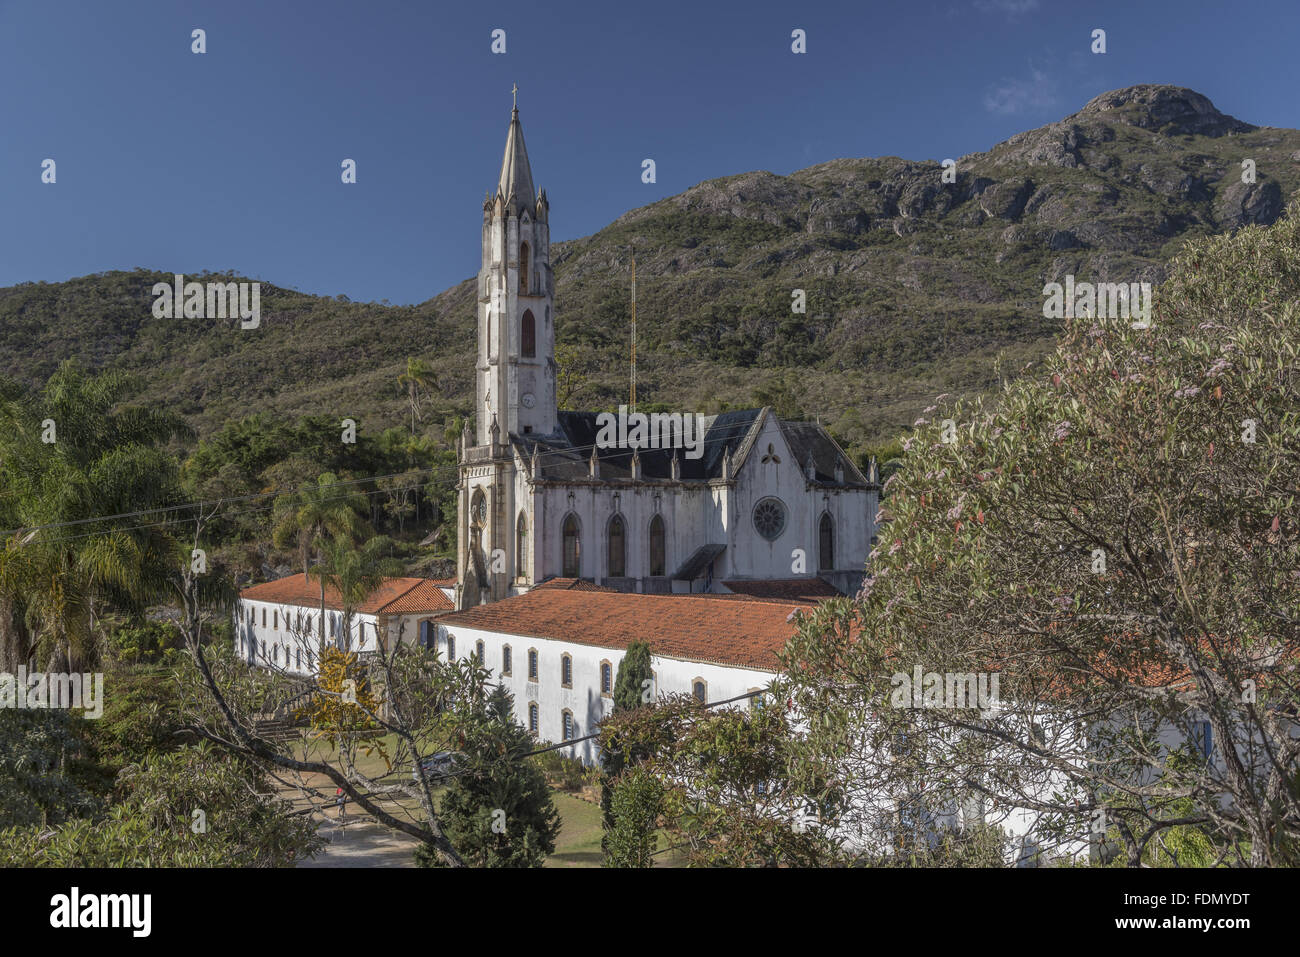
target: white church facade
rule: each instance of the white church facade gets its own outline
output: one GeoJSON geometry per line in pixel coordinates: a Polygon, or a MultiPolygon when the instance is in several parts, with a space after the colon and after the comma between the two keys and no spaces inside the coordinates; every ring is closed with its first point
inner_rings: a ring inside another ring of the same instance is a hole
{"type": "Polygon", "coordinates": [[[727,582],[819,577],[843,594],[857,590],[875,535],[879,488],[874,466],[865,477],[821,425],[780,420],[768,407],[702,417],[703,455],[688,456],[683,449],[607,446],[601,442],[596,413],[558,410],[556,389],[554,280],[550,262],[549,203],[545,190],[536,192],[516,106],[511,119],[497,191],[484,202],[478,300],[475,425],[467,425],[459,444],[457,607],[462,609],[520,594],[551,577],[581,578],[630,593],[728,592],[727,582]]]}

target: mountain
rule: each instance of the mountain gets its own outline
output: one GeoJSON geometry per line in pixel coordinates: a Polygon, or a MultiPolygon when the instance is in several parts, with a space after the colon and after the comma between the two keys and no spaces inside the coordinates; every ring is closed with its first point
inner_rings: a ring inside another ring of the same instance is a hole
{"type": "MultiPolygon", "coordinates": [[[[1275,221],[1300,185],[1300,131],[1255,126],[1225,115],[1200,93],[1173,86],[1141,85],[1100,95],[1069,117],[957,160],[955,183],[942,183],[939,162],[886,158],[837,159],[784,176],[758,171],[712,180],[627,214],[592,236],[553,245],[558,337],[588,374],[577,403],[590,409],[615,405],[626,395],[630,251],[635,247],[638,282],[639,399],[708,411],[763,402],[813,414],[854,447],[900,434],[936,394],[983,390],[1011,373],[1049,348],[1057,323],[1042,317],[1042,286],[1071,272],[1081,281],[1159,281],[1180,246],[1193,237],[1275,221]],[[793,289],[806,292],[807,313],[791,313],[793,289]],[[1243,160],[1255,161],[1256,182],[1242,183],[1243,160]]],[[[201,432],[251,412],[353,416],[367,429],[403,424],[405,401],[396,381],[409,354],[428,357],[442,382],[434,417],[470,408],[475,323],[473,278],[413,308],[354,303],[263,285],[261,329],[246,332],[210,321],[152,318],[150,286],[171,276],[139,269],[0,289],[0,371],[34,384],[65,357],[136,370],[145,376],[149,393],[191,418],[201,432]]]]}

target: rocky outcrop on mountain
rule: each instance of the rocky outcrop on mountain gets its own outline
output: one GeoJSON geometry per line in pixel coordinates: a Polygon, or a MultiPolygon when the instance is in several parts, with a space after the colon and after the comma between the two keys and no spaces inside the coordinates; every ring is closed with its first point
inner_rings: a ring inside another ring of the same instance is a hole
{"type": "Polygon", "coordinates": [[[1233,229],[1252,224],[1268,225],[1276,221],[1282,213],[1284,206],[1281,188],[1276,181],[1267,180],[1249,184],[1238,182],[1231,183],[1221,191],[1215,203],[1215,210],[1219,224],[1222,228],[1233,229]]]}
{"type": "Polygon", "coordinates": [[[1208,97],[1187,88],[1165,85],[1143,84],[1102,94],[1093,99],[1071,118],[1096,118],[1106,124],[1119,122],[1168,135],[1195,135],[1215,137],[1257,131],[1256,127],[1219,112],[1208,97]]]}

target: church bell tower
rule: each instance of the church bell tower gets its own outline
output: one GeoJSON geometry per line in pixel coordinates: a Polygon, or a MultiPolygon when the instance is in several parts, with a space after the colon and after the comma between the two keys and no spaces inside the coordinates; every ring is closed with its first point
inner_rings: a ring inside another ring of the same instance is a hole
{"type": "Polygon", "coordinates": [[[490,444],[495,421],[502,441],[509,435],[548,435],[556,431],[556,368],[554,357],[553,277],[549,257],[549,207],[545,191],[535,191],[516,101],[511,117],[497,191],[487,196],[483,206],[482,264],[478,279],[478,330],[476,439],[479,446],[490,444]]]}
{"type": "Polygon", "coordinates": [[[516,438],[552,435],[557,432],[555,343],[553,302],[554,286],[549,254],[549,210],[546,194],[535,190],[516,103],[511,116],[497,190],[488,194],[483,205],[482,262],[478,284],[475,426],[466,427],[459,444],[457,608],[465,608],[507,597],[516,584],[527,579],[533,562],[525,557],[534,520],[516,462],[516,438]]]}

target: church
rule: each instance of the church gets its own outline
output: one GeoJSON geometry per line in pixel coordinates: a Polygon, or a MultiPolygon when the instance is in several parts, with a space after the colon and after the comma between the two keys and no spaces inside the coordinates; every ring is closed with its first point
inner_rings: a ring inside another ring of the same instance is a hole
{"type": "Polygon", "coordinates": [[[784,421],[768,407],[701,417],[702,448],[613,446],[600,440],[599,413],[558,410],[554,289],[549,236],[550,204],[545,190],[536,190],[516,104],[511,116],[497,188],[483,203],[482,264],[477,283],[476,413],[458,441],[458,610],[522,594],[551,579],[582,579],[619,592],[653,594],[738,592],[757,596],[854,594],[863,577],[867,557],[875,542],[879,487],[874,462],[865,476],[820,424],[784,421]]]}

